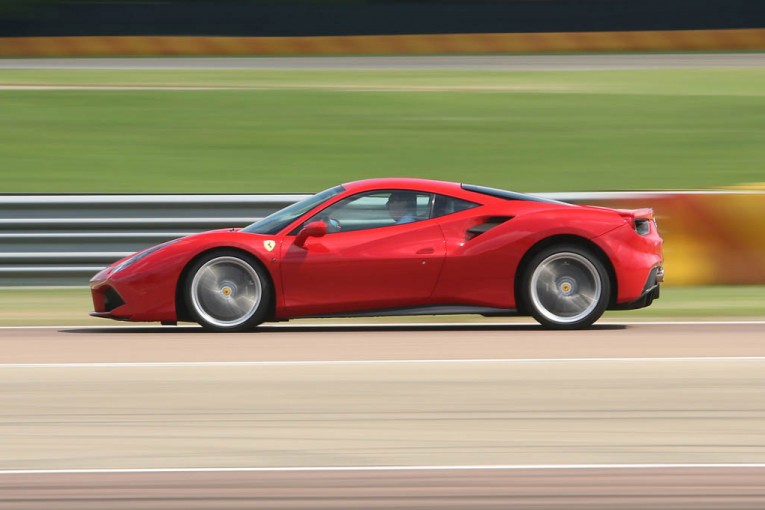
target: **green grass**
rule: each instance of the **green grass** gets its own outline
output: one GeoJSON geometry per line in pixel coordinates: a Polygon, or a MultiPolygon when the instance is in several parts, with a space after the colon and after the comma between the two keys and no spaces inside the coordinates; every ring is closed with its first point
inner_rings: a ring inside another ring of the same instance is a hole
{"type": "MultiPolygon", "coordinates": [[[[765,286],[710,286],[706,287],[676,287],[662,288],[662,297],[649,308],[625,312],[607,312],[603,320],[630,320],[675,319],[706,320],[723,319],[765,319],[765,286]]],[[[89,290],[85,288],[51,289],[28,289],[0,288],[0,326],[69,325],[92,325],[115,326],[121,323],[88,317],[88,313],[92,310],[89,290]]],[[[374,319],[375,322],[399,322],[403,321],[422,322],[446,321],[467,322],[496,322],[516,319],[484,318],[476,316],[423,316],[404,318],[397,317],[374,319]]],[[[371,319],[348,319],[341,322],[369,322],[371,319]]],[[[341,320],[322,320],[326,322],[337,322],[341,320]]]]}
{"type": "Polygon", "coordinates": [[[30,71],[0,70],[0,85],[138,86],[163,87],[229,87],[233,90],[0,90],[0,192],[247,192],[316,191],[340,182],[376,176],[413,176],[480,183],[524,191],[550,191],[716,187],[765,180],[765,69],[706,70],[578,71],[568,72],[404,71],[30,71]]]}
{"type": "Polygon", "coordinates": [[[765,320],[765,286],[753,285],[749,286],[716,286],[662,287],[660,299],[647,308],[629,311],[607,312],[606,318],[622,318],[631,320],[671,318],[709,319],[724,318],[749,318],[765,320]]]}

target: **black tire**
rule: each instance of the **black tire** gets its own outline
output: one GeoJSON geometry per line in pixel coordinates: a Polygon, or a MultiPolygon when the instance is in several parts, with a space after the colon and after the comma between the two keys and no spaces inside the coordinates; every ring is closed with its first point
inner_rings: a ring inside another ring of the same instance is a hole
{"type": "Polygon", "coordinates": [[[234,250],[216,250],[201,257],[190,267],[183,288],[185,304],[193,319],[206,329],[219,332],[233,332],[250,330],[264,321],[268,315],[273,292],[269,277],[259,263],[253,256],[234,250]]]}
{"type": "Polygon", "coordinates": [[[607,307],[610,298],[611,284],[607,269],[599,257],[585,247],[574,245],[555,245],[542,250],[531,259],[522,277],[521,290],[524,305],[531,315],[544,327],[550,329],[583,329],[590,326],[601,317],[607,307]]]}

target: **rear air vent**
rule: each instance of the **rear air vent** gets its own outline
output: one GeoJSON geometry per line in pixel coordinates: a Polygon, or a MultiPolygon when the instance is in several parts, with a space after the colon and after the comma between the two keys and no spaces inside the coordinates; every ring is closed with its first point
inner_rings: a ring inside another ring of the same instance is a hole
{"type": "Polygon", "coordinates": [[[485,218],[483,222],[469,228],[466,233],[466,242],[482,234],[483,234],[507,221],[511,220],[514,216],[494,216],[492,217],[485,218]]]}

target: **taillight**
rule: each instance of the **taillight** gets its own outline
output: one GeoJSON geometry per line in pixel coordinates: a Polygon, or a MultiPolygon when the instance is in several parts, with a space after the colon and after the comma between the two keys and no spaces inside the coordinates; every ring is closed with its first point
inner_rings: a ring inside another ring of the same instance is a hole
{"type": "Polygon", "coordinates": [[[636,232],[640,235],[644,236],[650,234],[650,219],[644,218],[636,218],[634,221],[634,228],[636,232]]]}

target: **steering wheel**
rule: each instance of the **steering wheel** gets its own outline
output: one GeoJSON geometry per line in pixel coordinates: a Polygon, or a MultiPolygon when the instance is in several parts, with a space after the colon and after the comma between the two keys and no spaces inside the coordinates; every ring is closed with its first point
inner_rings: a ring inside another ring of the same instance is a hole
{"type": "Polygon", "coordinates": [[[338,232],[342,230],[342,225],[340,221],[335,218],[331,217],[326,217],[324,220],[325,223],[329,232],[338,232]]]}

